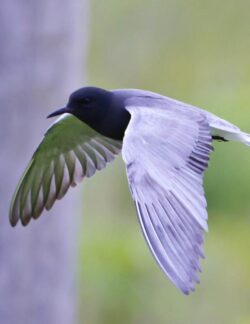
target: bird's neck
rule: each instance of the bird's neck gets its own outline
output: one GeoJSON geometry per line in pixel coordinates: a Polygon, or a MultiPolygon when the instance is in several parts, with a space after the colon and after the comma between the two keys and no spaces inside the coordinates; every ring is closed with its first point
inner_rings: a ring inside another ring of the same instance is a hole
{"type": "MultiPolygon", "coordinates": [[[[123,140],[124,134],[129,122],[131,117],[129,113],[125,108],[123,102],[119,101],[112,102],[112,104],[103,107],[102,111],[98,113],[90,114],[82,116],[76,116],[81,120],[86,123],[92,128],[99,133],[107,137],[117,140],[123,140]]],[[[116,98],[113,99],[116,100],[116,98]]]]}
{"type": "Polygon", "coordinates": [[[130,120],[130,115],[128,111],[124,108],[120,109],[112,109],[112,111],[108,114],[105,117],[101,122],[100,120],[99,129],[95,129],[103,135],[116,140],[123,140],[124,134],[130,120]]]}

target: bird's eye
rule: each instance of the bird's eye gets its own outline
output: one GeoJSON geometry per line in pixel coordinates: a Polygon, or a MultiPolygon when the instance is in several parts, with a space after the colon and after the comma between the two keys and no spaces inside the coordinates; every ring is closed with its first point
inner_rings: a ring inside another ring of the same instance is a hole
{"type": "Polygon", "coordinates": [[[92,100],[90,97],[84,97],[86,98],[82,98],[82,102],[86,104],[90,103],[92,100]]]}

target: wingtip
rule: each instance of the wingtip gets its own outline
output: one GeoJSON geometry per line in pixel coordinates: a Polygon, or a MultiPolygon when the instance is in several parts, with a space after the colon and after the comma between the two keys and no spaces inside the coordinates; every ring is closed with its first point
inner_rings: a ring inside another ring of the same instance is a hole
{"type": "MultiPolygon", "coordinates": [[[[179,287],[182,293],[187,296],[191,294],[190,293],[194,292],[195,290],[195,284],[194,282],[190,282],[190,283],[181,287],[179,287]]],[[[199,282],[194,281],[197,283],[199,282]]]]}
{"type": "Polygon", "coordinates": [[[20,216],[19,214],[15,209],[14,211],[11,207],[10,209],[9,216],[9,222],[11,226],[11,227],[15,227],[19,221],[20,220],[22,225],[25,226],[30,222],[31,218],[31,217],[24,216],[21,214],[20,216]]]}
{"type": "Polygon", "coordinates": [[[25,219],[21,218],[21,223],[24,227],[28,225],[31,219],[32,218],[27,218],[25,219]]]}
{"type": "Polygon", "coordinates": [[[19,220],[19,219],[18,215],[14,212],[13,207],[13,205],[11,204],[9,212],[9,222],[12,227],[15,227],[19,220]]]}
{"type": "Polygon", "coordinates": [[[27,219],[26,217],[25,219],[21,217],[21,218],[16,216],[12,214],[10,214],[9,218],[9,222],[11,226],[12,227],[14,228],[17,224],[19,221],[20,220],[22,225],[25,226],[29,224],[27,223],[29,223],[31,219],[29,218],[27,219]]]}
{"type": "Polygon", "coordinates": [[[16,220],[10,217],[9,220],[9,224],[10,222],[11,227],[15,227],[17,225],[18,221],[18,219],[16,220]]]}

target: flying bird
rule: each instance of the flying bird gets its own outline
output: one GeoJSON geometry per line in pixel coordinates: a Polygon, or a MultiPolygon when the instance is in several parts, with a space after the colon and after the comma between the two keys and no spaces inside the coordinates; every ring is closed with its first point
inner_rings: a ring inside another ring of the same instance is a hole
{"type": "Polygon", "coordinates": [[[188,294],[199,281],[200,259],[204,257],[203,250],[204,233],[207,229],[207,207],[203,186],[203,176],[208,165],[210,154],[213,150],[212,140],[226,141],[235,140],[250,146],[250,135],[243,132],[236,126],[204,110],[153,92],[133,89],[122,89],[109,91],[94,87],[84,87],[72,93],[66,106],[52,113],[48,117],[60,116],[48,130],[34,154],[19,183],[12,199],[9,216],[11,225],[15,226],[19,220],[26,226],[32,218],[37,219],[44,209],[50,210],[56,199],[61,199],[66,193],[70,186],[74,186],[85,177],[91,177],[97,170],[101,170],[121,152],[126,168],[129,186],[143,233],[151,252],[165,274],[183,293],[188,294]]]}

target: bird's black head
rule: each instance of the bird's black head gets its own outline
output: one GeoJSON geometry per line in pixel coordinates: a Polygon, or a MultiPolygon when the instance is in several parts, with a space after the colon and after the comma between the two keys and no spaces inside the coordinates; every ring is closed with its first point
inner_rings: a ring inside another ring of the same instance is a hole
{"type": "Polygon", "coordinates": [[[92,87],[85,87],[77,90],[70,95],[69,100],[66,106],[52,113],[48,117],[56,116],[65,113],[69,113],[75,116],[103,135],[116,139],[122,139],[130,117],[129,113],[124,108],[123,100],[116,96],[112,91],[108,91],[100,88],[92,87]]]}
{"type": "Polygon", "coordinates": [[[84,87],[86,88],[81,88],[71,94],[66,108],[70,113],[83,120],[92,116],[92,115],[105,113],[105,112],[112,103],[113,97],[113,93],[109,91],[100,88],[92,87],[84,87]]]}
{"type": "Polygon", "coordinates": [[[108,107],[111,105],[113,97],[113,93],[109,91],[100,88],[92,87],[85,87],[77,90],[70,95],[69,100],[67,104],[64,108],[58,110],[49,115],[48,117],[52,117],[64,113],[70,113],[74,115],[85,122],[88,122],[89,118],[98,117],[95,115],[104,114],[108,107]]]}

